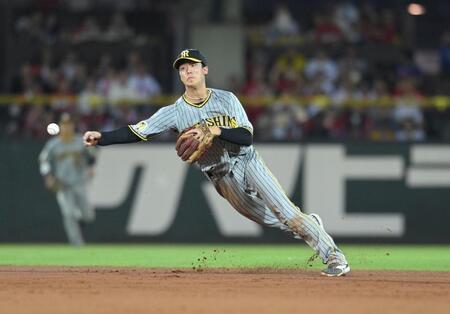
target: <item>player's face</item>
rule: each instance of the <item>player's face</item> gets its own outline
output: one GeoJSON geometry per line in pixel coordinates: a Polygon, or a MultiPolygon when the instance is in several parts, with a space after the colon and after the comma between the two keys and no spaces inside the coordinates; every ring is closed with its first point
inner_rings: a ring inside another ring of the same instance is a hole
{"type": "Polygon", "coordinates": [[[180,79],[185,86],[192,87],[196,87],[205,83],[205,77],[208,72],[208,67],[204,66],[200,63],[187,62],[179,66],[179,71],[180,79]]]}

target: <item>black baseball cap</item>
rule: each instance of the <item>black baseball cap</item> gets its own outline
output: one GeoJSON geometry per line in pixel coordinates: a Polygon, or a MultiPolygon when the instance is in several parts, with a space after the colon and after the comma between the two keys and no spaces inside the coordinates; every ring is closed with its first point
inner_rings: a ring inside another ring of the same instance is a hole
{"type": "Polygon", "coordinates": [[[174,62],[173,64],[173,68],[178,70],[181,64],[186,63],[184,62],[190,61],[194,62],[201,63],[205,66],[207,65],[206,60],[206,58],[202,55],[200,51],[195,49],[186,49],[182,51],[174,62]]]}

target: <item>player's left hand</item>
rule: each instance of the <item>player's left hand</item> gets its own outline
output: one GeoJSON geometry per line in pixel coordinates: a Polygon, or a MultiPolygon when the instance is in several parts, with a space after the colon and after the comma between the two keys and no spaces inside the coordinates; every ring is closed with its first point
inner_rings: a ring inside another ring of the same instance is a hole
{"type": "MultiPolygon", "coordinates": [[[[196,128],[187,129],[189,130],[184,133],[187,137],[187,135],[193,136],[196,140],[201,141],[202,141],[205,135],[204,131],[202,129],[195,127],[196,128]]],[[[220,128],[216,126],[213,126],[208,128],[211,133],[216,137],[220,135],[221,134],[221,130],[220,128]]]]}
{"type": "Polygon", "coordinates": [[[47,188],[48,189],[53,192],[57,192],[60,188],[60,185],[57,179],[52,175],[48,175],[46,176],[45,177],[45,184],[47,188]]]}

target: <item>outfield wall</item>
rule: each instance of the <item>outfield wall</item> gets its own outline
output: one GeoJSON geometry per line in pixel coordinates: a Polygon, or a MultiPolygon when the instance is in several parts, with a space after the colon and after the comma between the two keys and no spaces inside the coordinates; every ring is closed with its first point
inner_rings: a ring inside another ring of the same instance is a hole
{"type": "MultiPolygon", "coordinates": [[[[303,144],[256,144],[257,149],[294,202],[309,212],[315,212],[321,215],[330,233],[340,241],[357,242],[450,243],[450,145],[426,144],[330,144],[307,143],[303,144]]],[[[136,144],[124,146],[115,146],[99,149],[96,175],[89,189],[91,198],[97,210],[97,221],[86,228],[86,239],[92,242],[291,242],[290,235],[274,229],[263,228],[237,214],[218,194],[198,170],[183,163],[177,157],[172,144],[136,144]]],[[[59,211],[53,195],[45,190],[38,172],[37,157],[43,143],[29,142],[4,142],[0,143],[0,242],[65,242],[59,211]]]]}

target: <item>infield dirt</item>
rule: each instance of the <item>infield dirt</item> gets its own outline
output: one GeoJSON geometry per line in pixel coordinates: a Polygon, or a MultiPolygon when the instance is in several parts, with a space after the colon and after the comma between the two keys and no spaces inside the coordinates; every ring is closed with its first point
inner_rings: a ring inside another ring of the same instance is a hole
{"type": "Polygon", "coordinates": [[[207,269],[202,271],[178,269],[103,268],[62,267],[22,267],[0,266],[0,313],[93,313],[251,313],[383,313],[447,313],[450,306],[450,272],[376,271],[353,271],[347,276],[339,278],[328,278],[320,276],[318,270],[284,270],[262,269],[253,270],[231,269],[207,269]]]}

